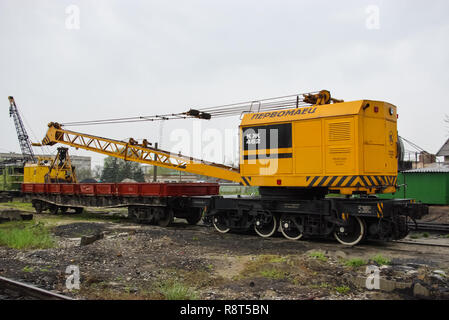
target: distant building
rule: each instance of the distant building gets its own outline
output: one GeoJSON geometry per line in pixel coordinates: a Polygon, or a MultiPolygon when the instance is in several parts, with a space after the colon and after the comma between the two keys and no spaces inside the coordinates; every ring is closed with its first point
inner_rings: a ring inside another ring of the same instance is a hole
{"type": "Polygon", "coordinates": [[[448,162],[449,164],[449,139],[448,139],[441,148],[436,155],[437,156],[439,156],[444,157],[444,161],[445,163],[448,162]]]}
{"type": "MultiPolygon", "coordinates": [[[[70,157],[72,164],[76,169],[77,170],[86,169],[91,170],[91,157],[83,156],[78,156],[70,155],[70,157]]],[[[22,155],[18,153],[0,153],[0,162],[4,160],[15,159],[21,159],[22,155]]],[[[48,157],[53,158],[56,156],[54,155],[36,155],[36,157],[48,157]]]]}

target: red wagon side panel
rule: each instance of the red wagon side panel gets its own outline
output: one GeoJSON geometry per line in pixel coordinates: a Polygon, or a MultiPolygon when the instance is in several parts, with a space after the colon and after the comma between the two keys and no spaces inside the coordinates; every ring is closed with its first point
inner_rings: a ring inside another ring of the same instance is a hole
{"type": "Polygon", "coordinates": [[[139,194],[139,184],[137,183],[120,183],[118,184],[117,185],[117,192],[119,195],[128,196],[138,196],[139,194]]]}
{"type": "Polygon", "coordinates": [[[161,196],[165,195],[164,192],[163,184],[157,183],[142,183],[140,186],[140,194],[143,196],[161,196]]]}
{"type": "Polygon", "coordinates": [[[80,184],[79,187],[79,193],[83,195],[95,195],[95,184],[80,184]]]}
{"type": "Polygon", "coordinates": [[[61,193],[64,194],[77,194],[79,189],[79,185],[75,184],[61,184],[61,193]]]}
{"type": "Polygon", "coordinates": [[[116,184],[112,183],[100,183],[95,185],[95,193],[99,195],[112,195],[116,194],[116,184]]]}
{"type": "Polygon", "coordinates": [[[61,184],[47,184],[47,192],[50,193],[60,194],[61,192],[61,184]]]}
{"type": "Polygon", "coordinates": [[[23,183],[22,182],[21,188],[23,193],[33,193],[34,185],[35,184],[23,183]]]}
{"type": "Polygon", "coordinates": [[[74,195],[76,194],[93,196],[98,195],[114,196],[118,195],[123,196],[166,197],[195,196],[219,195],[219,185],[214,183],[116,183],[93,183],[71,184],[59,184],[55,183],[43,184],[30,184],[22,184],[22,191],[25,193],[44,193],[74,195]]]}
{"type": "Polygon", "coordinates": [[[191,196],[214,195],[218,195],[219,191],[219,186],[215,184],[203,183],[187,183],[183,184],[177,183],[170,184],[165,184],[165,195],[170,196],[191,196]]]}

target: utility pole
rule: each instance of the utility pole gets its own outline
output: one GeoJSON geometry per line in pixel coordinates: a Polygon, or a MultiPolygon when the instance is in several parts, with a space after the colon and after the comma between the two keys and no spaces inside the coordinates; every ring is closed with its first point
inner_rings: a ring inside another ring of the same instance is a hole
{"type": "MultiPolygon", "coordinates": [[[[157,169],[158,167],[153,165],[153,182],[157,182],[157,169]]],[[[157,159],[157,155],[155,153],[154,157],[154,161],[158,160],[157,159]]],[[[155,146],[155,148],[158,149],[158,144],[156,141],[155,146]]]]}

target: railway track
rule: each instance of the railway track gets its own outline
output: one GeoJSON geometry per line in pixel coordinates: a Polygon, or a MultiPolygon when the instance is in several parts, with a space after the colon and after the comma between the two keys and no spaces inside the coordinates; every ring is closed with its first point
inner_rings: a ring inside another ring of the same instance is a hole
{"type": "Polygon", "coordinates": [[[14,280],[2,277],[0,277],[0,300],[73,300],[72,298],[43,289],[21,282],[14,280]]]}
{"type": "Polygon", "coordinates": [[[413,222],[408,222],[408,227],[413,231],[430,231],[445,232],[449,233],[449,224],[444,224],[429,222],[417,222],[417,225],[413,222]]]}

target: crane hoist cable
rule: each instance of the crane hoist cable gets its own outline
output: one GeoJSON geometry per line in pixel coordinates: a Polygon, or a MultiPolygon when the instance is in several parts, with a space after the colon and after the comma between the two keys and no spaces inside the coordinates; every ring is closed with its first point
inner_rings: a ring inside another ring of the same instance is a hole
{"type": "Polygon", "coordinates": [[[342,102],[344,101],[332,98],[330,92],[326,90],[321,90],[323,91],[298,94],[243,102],[223,105],[205,108],[191,108],[185,112],[160,115],[144,116],[104,119],[61,123],[61,126],[83,126],[88,125],[111,124],[137,122],[170,120],[195,118],[208,120],[212,118],[235,116],[240,116],[245,113],[256,113],[266,111],[296,108],[310,106],[316,104],[326,104],[342,102]]]}

